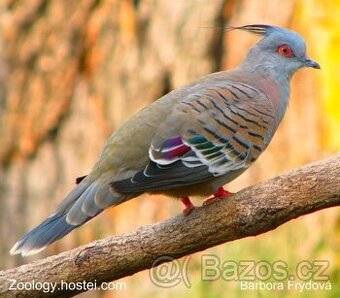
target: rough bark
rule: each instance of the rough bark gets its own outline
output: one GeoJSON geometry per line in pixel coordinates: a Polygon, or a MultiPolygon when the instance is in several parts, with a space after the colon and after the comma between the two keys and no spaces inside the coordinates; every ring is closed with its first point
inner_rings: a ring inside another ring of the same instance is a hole
{"type": "Polygon", "coordinates": [[[23,296],[38,297],[51,297],[72,296],[77,292],[64,292],[45,293],[38,291],[9,291],[10,278],[22,282],[41,281],[54,283],[67,282],[92,281],[96,280],[99,286],[101,282],[115,280],[152,267],[154,261],[161,256],[169,256],[177,258],[206,249],[213,246],[245,237],[258,235],[271,230],[292,219],[322,209],[340,205],[340,154],[333,157],[302,167],[262,183],[247,188],[224,200],[205,206],[197,208],[188,216],[179,215],[160,223],[142,227],[128,234],[106,238],[72,250],[29,264],[16,268],[0,272],[0,296],[5,297],[23,296]]]}

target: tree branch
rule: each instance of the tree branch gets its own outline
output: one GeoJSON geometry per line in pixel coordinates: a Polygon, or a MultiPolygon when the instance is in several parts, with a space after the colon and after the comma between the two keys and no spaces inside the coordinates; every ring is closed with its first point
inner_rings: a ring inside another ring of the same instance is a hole
{"type": "Polygon", "coordinates": [[[294,218],[329,207],[340,205],[340,154],[333,157],[300,168],[262,183],[247,188],[237,193],[233,196],[210,205],[197,208],[188,216],[178,215],[160,223],[141,227],[131,233],[110,237],[96,241],[84,246],[19,267],[0,272],[0,297],[13,297],[17,295],[35,297],[53,297],[72,296],[81,291],[56,291],[52,293],[45,293],[40,290],[9,290],[10,285],[14,281],[28,283],[35,281],[55,283],[59,285],[62,281],[66,283],[75,282],[92,281],[96,280],[97,285],[105,281],[112,281],[152,267],[154,261],[161,256],[170,256],[177,258],[226,242],[260,234],[269,231],[294,218]]]}

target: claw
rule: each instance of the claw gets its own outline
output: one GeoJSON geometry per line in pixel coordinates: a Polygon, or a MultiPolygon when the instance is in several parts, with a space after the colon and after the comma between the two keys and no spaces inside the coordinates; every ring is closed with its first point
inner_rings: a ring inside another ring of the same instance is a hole
{"type": "Polygon", "coordinates": [[[208,199],[205,202],[204,200],[203,206],[205,206],[220,200],[226,198],[227,198],[233,195],[234,194],[230,192],[223,189],[225,188],[221,187],[213,194],[213,197],[208,199]]]}
{"type": "Polygon", "coordinates": [[[191,212],[195,207],[190,200],[190,198],[188,197],[184,197],[182,198],[181,199],[181,200],[185,207],[183,210],[183,214],[186,216],[191,213],[191,212]]]}

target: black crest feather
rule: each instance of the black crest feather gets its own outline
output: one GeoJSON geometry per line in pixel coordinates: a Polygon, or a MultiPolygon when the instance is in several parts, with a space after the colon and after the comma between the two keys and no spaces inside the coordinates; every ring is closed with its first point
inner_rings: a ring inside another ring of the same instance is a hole
{"type": "Polygon", "coordinates": [[[238,26],[236,27],[232,26],[227,28],[226,31],[227,32],[234,30],[242,30],[263,36],[268,34],[272,32],[275,28],[275,26],[260,24],[251,24],[249,25],[238,26]]]}

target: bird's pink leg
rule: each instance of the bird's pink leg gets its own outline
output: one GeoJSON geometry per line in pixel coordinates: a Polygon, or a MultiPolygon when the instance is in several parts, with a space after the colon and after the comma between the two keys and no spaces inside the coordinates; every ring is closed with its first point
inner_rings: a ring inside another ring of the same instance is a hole
{"type": "Polygon", "coordinates": [[[183,213],[185,216],[189,214],[190,214],[190,213],[195,207],[190,200],[190,198],[188,197],[185,197],[181,198],[181,200],[185,207],[183,211],[183,213]]]}
{"type": "Polygon", "coordinates": [[[223,187],[220,187],[213,195],[213,197],[206,200],[203,204],[204,205],[208,205],[218,200],[220,200],[226,198],[227,198],[233,195],[234,194],[230,192],[225,190],[223,187]]]}

